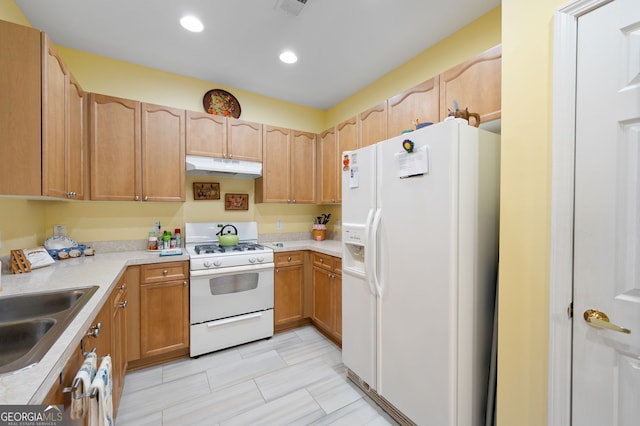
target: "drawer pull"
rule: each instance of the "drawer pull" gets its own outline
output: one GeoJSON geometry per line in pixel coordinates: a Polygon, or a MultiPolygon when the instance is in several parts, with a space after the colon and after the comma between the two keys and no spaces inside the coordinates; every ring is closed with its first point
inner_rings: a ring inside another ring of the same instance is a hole
{"type": "Polygon", "coordinates": [[[251,313],[253,314],[243,315],[239,317],[234,317],[221,320],[206,324],[209,329],[210,328],[223,325],[242,321],[250,319],[257,318],[262,316],[262,313],[251,313]]]}
{"type": "Polygon", "coordinates": [[[119,286],[120,290],[125,290],[126,288],[126,283],[123,283],[120,287],[119,286]]]}
{"type": "Polygon", "coordinates": [[[166,269],[162,271],[163,275],[166,275],[164,276],[168,275],[168,269],[167,271],[166,269]]]}
{"type": "Polygon", "coordinates": [[[87,331],[86,336],[95,338],[99,337],[102,326],[102,324],[103,323],[99,322],[98,323],[90,327],[88,333],[87,331]]]}
{"type": "Polygon", "coordinates": [[[289,263],[290,261],[291,263],[291,259],[292,260],[290,256],[288,258],[289,263]]]}

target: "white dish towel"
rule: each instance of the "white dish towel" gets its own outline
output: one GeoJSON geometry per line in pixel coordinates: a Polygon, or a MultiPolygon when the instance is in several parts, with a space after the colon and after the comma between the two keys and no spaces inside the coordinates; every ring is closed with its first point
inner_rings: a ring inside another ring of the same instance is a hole
{"type": "Polygon", "coordinates": [[[94,389],[97,391],[95,398],[90,398],[91,407],[90,412],[89,426],[113,426],[112,380],[112,366],[111,357],[107,355],[102,360],[95,377],[92,382],[90,391],[93,395],[94,389]]]}
{"type": "Polygon", "coordinates": [[[76,374],[72,383],[78,382],[78,386],[73,392],[71,402],[71,411],[70,415],[72,419],[81,419],[89,412],[89,403],[87,396],[92,382],[96,374],[97,366],[97,357],[95,352],[91,352],[86,355],[84,362],[76,374]]]}

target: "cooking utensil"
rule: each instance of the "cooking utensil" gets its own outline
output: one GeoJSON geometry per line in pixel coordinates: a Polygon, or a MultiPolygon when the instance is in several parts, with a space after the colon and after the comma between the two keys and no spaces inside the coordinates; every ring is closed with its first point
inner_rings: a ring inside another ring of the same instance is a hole
{"type": "Polygon", "coordinates": [[[218,236],[218,241],[221,246],[232,246],[237,245],[239,241],[239,237],[237,234],[237,228],[233,225],[228,224],[224,225],[216,235],[218,236]],[[227,232],[229,233],[224,233],[226,228],[231,228],[234,230],[229,229],[227,232]]]}

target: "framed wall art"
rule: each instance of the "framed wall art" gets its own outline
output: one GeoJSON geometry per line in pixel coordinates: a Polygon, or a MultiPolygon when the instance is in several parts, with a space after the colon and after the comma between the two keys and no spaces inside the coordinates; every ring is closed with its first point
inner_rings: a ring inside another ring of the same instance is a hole
{"type": "Polygon", "coordinates": [[[226,193],[225,196],[225,210],[248,210],[248,201],[249,197],[248,194],[240,194],[226,193]]]}
{"type": "Polygon", "coordinates": [[[202,182],[193,182],[193,188],[194,200],[220,200],[220,183],[202,182]]]}

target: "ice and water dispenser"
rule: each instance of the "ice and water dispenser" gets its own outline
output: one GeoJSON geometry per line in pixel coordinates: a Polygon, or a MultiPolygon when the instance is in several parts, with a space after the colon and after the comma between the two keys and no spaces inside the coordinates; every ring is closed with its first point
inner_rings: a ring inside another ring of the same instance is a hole
{"type": "Polygon", "coordinates": [[[343,243],[344,247],[343,254],[343,271],[351,273],[363,277],[365,276],[365,248],[367,241],[366,229],[365,225],[343,223],[343,243]]]}

